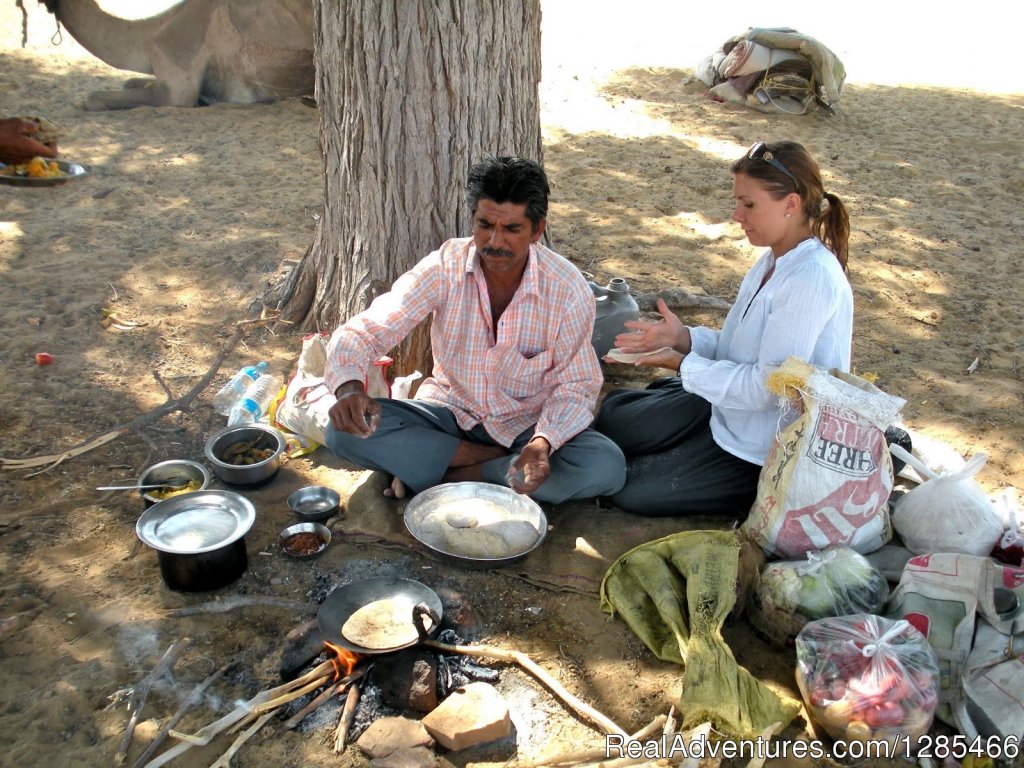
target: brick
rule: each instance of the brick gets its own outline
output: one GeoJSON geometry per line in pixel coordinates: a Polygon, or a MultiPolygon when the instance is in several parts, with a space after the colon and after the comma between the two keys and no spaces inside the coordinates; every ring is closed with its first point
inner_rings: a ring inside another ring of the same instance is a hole
{"type": "Polygon", "coordinates": [[[419,746],[408,748],[400,748],[384,757],[372,759],[369,764],[374,768],[437,768],[438,760],[434,752],[426,747],[419,746]]]}
{"type": "Polygon", "coordinates": [[[512,725],[507,704],[495,688],[487,683],[474,682],[453,693],[421,721],[426,730],[437,742],[450,751],[459,751],[484,743],[503,738],[511,733],[512,725]]]}
{"type": "Polygon", "coordinates": [[[402,717],[385,717],[375,720],[357,740],[356,745],[359,749],[371,758],[379,758],[386,757],[397,750],[418,747],[433,747],[434,740],[420,722],[402,717]]]}

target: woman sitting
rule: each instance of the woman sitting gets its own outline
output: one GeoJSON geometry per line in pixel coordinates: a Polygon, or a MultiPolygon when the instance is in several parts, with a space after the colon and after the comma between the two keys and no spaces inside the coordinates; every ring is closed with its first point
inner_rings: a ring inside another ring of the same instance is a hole
{"type": "Polygon", "coordinates": [[[849,214],[839,198],[824,191],[818,166],[802,145],[793,142],[757,143],[731,166],[736,204],[732,218],[739,223],[751,244],[768,248],[745,276],[721,330],[684,326],[662,301],[658,301],[659,322],[626,322],[626,331],[615,338],[616,347],[629,354],[644,354],[634,364],[676,370],[678,375],[657,380],[644,390],[615,390],[607,395],[593,426],[620,445],[628,461],[628,482],[612,499],[618,507],[644,516],[747,512],[755,497],[759,474],[782,418],[777,396],[766,390],[766,376],[792,355],[824,368],[850,369],[854,298],[846,274],[849,231],[849,214]]]}

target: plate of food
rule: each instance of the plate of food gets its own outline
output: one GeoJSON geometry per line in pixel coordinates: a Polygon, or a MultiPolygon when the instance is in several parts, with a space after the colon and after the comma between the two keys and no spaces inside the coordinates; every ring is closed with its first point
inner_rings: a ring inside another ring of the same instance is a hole
{"type": "Polygon", "coordinates": [[[417,494],[407,505],[404,516],[406,528],[420,543],[449,560],[465,567],[482,568],[498,567],[519,562],[542,543],[547,533],[547,519],[539,505],[527,496],[519,494],[506,487],[482,482],[460,482],[439,485],[417,494]]]}
{"type": "Polygon", "coordinates": [[[71,180],[81,178],[89,174],[91,170],[85,165],[62,160],[49,160],[45,158],[37,157],[27,163],[19,164],[8,164],[0,163],[0,184],[31,187],[43,187],[59,185],[71,180]]]}

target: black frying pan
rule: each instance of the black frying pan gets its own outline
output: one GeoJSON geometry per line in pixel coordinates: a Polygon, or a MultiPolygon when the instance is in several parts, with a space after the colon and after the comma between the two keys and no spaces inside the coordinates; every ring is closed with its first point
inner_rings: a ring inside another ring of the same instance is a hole
{"type": "Polygon", "coordinates": [[[352,652],[366,655],[387,653],[414,645],[438,628],[442,614],[442,603],[434,591],[417,581],[394,577],[378,577],[348,584],[336,589],[324,599],[318,613],[318,627],[324,640],[352,652]],[[342,626],[357,610],[375,601],[387,598],[406,599],[410,605],[410,622],[416,625],[420,632],[421,637],[393,648],[371,649],[349,642],[341,633],[342,626]],[[431,632],[425,634],[422,621],[415,618],[423,613],[430,615],[433,620],[431,632]]]}

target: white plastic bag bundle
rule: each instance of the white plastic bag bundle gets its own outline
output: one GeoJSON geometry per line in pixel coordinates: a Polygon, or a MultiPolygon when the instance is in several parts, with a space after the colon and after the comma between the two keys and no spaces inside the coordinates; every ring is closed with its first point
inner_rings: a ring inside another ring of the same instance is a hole
{"type": "Polygon", "coordinates": [[[809,620],[860,613],[880,613],[888,597],[889,589],[885,577],[869,563],[865,557],[849,547],[839,545],[825,550],[808,552],[806,559],[775,561],[762,568],[759,581],[749,600],[747,616],[752,625],[774,643],[780,645],[791,642],[809,620]]]}
{"type": "Polygon", "coordinates": [[[912,465],[925,481],[901,497],[892,515],[892,525],[908,549],[915,554],[944,553],[960,553],[981,556],[988,556],[1003,534],[1003,528],[996,510],[984,491],[973,479],[987,461],[986,453],[976,453],[966,464],[962,470],[940,476],[918,459],[898,446],[894,445],[889,447],[894,455],[912,465]]]}

